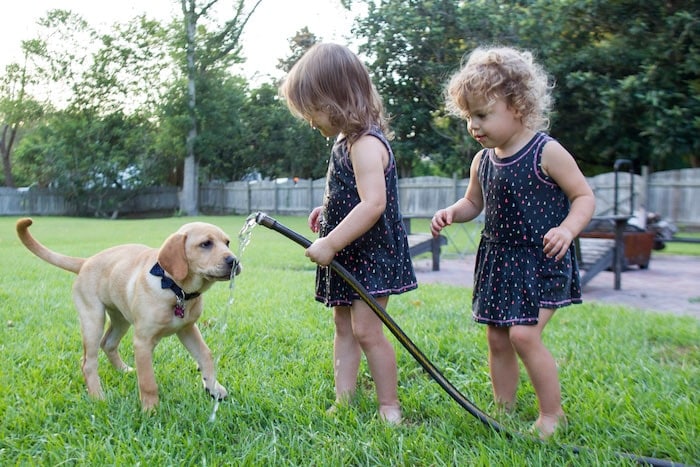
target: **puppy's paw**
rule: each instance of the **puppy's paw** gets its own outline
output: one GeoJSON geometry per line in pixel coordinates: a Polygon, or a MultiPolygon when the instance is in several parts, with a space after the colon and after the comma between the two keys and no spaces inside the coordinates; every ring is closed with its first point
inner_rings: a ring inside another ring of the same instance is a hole
{"type": "Polygon", "coordinates": [[[216,381],[215,381],[213,389],[208,386],[206,380],[204,383],[205,391],[214,399],[219,401],[223,400],[227,398],[228,394],[227,390],[216,381]]]}
{"type": "Polygon", "coordinates": [[[157,396],[153,397],[154,396],[143,396],[143,394],[141,398],[142,408],[142,412],[153,412],[158,405],[159,404],[159,400],[157,396]]]}

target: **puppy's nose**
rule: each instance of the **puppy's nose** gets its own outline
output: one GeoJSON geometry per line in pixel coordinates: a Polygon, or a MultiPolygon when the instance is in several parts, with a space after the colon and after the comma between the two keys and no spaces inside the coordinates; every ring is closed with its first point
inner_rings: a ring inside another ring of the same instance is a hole
{"type": "Polygon", "coordinates": [[[227,264],[231,269],[235,268],[235,271],[234,271],[236,275],[240,274],[241,270],[241,266],[240,263],[236,257],[231,255],[226,257],[225,260],[227,264]]]}

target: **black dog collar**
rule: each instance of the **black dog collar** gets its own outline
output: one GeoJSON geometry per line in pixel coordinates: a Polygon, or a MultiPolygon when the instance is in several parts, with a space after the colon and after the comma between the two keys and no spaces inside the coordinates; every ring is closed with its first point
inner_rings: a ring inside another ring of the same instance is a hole
{"type": "Polygon", "coordinates": [[[177,317],[182,318],[184,317],[184,302],[197,297],[200,296],[200,292],[187,293],[170,278],[166,276],[165,272],[157,261],[151,269],[149,273],[157,277],[161,277],[161,289],[169,289],[173,291],[176,296],[177,303],[174,308],[174,312],[177,317]]]}

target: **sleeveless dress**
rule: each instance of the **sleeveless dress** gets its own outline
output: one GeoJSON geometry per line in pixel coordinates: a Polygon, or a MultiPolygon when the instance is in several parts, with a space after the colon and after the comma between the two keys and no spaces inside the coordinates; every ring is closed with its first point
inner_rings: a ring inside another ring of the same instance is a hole
{"type": "MultiPolygon", "coordinates": [[[[387,148],[389,155],[389,162],[384,174],[387,194],[386,207],[384,213],[371,229],[336,254],[335,258],[373,297],[379,297],[402,293],[417,288],[417,282],[409,252],[408,241],[399,207],[398,180],[395,158],[388,141],[379,128],[372,128],[367,134],[379,139],[387,148]]],[[[320,236],[324,237],[338,225],[360,201],[352,165],[349,155],[349,148],[345,137],[334,142],[328,169],[324,199],[323,219],[321,223],[320,236]]],[[[316,280],[316,300],[328,306],[350,306],[353,300],[362,299],[344,279],[329,267],[317,267],[316,280]]]]}
{"type": "Polygon", "coordinates": [[[502,327],[516,325],[537,325],[540,308],[554,309],[582,302],[579,271],[573,242],[563,259],[556,261],[543,253],[543,237],[551,228],[559,225],[568,214],[570,207],[568,199],[559,186],[541,170],[541,161],[543,146],[554,139],[539,131],[517,154],[500,160],[492,149],[484,149],[477,173],[484,197],[485,223],[476,257],[472,311],[474,320],[480,323],[502,327]]]}

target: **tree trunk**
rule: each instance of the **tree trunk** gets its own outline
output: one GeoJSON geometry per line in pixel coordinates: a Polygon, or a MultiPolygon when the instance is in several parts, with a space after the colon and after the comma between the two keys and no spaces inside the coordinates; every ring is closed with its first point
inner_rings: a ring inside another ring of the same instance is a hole
{"type": "Polygon", "coordinates": [[[195,37],[196,27],[195,0],[182,0],[182,4],[184,16],[187,41],[187,50],[186,54],[188,82],[188,113],[190,128],[186,140],[186,154],[183,175],[183,185],[180,198],[180,209],[184,215],[193,216],[198,214],[198,179],[197,160],[195,154],[195,144],[197,137],[196,103],[195,88],[195,37]]]}

